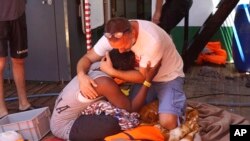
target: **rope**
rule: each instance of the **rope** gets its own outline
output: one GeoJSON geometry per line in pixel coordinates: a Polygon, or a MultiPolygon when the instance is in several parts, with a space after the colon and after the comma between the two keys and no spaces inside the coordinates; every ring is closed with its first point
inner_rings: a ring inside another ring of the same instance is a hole
{"type": "Polygon", "coordinates": [[[82,14],[81,12],[82,18],[83,32],[85,32],[86,39],[86,43],[87,51],[89,51],[92,47],[92,39],[91,26],[91,22],[90,17],[91,13],[90,6],[91,6],[88,0],[84,0],[84,5],[83,3],[81,4],[83,8],[81,8],[82,14]]]}

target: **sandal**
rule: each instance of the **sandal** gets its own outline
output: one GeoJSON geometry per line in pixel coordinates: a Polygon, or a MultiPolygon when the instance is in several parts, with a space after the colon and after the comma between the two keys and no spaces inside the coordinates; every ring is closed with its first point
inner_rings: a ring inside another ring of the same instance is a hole
{"type": "Polygon", "coordinates": [[[23,110],[20,110],[19,108],[19,112],[22,112],[36,109],[40,108],[41,107],[30,105],[32,106],[30,106],[27,108],[23,110]]]}
{"type": "Polygon", "coordinates": [[[0,119],[1,119],[8,115],[8,113],[5,114],[0,117],[0,119]]]}

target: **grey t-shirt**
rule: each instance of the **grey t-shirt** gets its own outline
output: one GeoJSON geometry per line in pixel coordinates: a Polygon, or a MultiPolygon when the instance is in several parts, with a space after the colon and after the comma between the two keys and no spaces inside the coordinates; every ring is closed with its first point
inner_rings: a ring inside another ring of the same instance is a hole
{"type": "Polygon", "coordinates": [[[26,0],[0,0],[0,21],[7,21],[14,20],[21,16],[24,13],[25,9],[26,0]]]}
{"type": "MultiPolygon", "coordinates": [[[[56,101],[54,109],[52,115],[50,123],[50,127],[53,134],[58,137],[67,140],[69,139],[69,135],[71,130],[71,128],[76,119],[81,115],[83,110],[88,106],[93,103],[103,98],[104,97],[100,97],[96,99],[91,100],[86,98],[81,95],[79,86],[79,82],[77,78],[78,77],[74,77],[61,92],[56,101]]],[[[92,64],[88,73],[89,76],[93,79],[95,79],[101,77],[109,77],[108,75],[103,72],[99,70],[99,62],[92,64]]]]}

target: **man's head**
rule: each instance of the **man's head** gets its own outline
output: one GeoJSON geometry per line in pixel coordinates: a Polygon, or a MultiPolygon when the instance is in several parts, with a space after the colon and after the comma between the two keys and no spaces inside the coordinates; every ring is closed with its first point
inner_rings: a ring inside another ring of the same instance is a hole
{"type": "Polygon", "coordinates": [[[128,32],[131,28],[130,22],[125,18],[119,17],[115,18],[113,18],[108,21],[105,27],[105,36],[109,39],[119,39],[123,36],[121,34],[125,34],[124,33],[128,32]],[[120,34],[117,33],[122,33],[120,34]]]}
{"type": "Polygon", "coordinates": [[[125,18],[119,17],[115,18],[114,18],[108,21],[105,27],[105,31],[104,35],[108,40],[110,44],[113,48],[118,49],[120,53],[126,52],[130,51],[130,50],[132,46],[135,42],[135,39],[132,33],[133,29],[130,22],[125,18]]]}
{"type": "Polygon", "coordinates": [[[109,54],[111,60],[114,68],[116,69],[123,70],[129,70],[134,69],[135,63],[135,54],[131,51],[122,53],[118,53],[120,52],[116,49],[114,49],[110,51],[109,54]]]}

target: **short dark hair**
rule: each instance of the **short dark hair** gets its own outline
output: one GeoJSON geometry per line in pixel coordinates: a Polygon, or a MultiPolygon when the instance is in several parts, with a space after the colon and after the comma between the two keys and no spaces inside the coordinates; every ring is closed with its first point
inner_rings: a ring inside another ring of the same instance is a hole
{"type": "Polygon", "coordinates": [[[135,65],[135,55],[132,51],[121,53],[120,54],[118,49],[114,49],[110,51],[109,54],[111,60],[114,68],[116,69],[123,70],[130,70],[134,69],[135,65]]]}
{"type": "Polygon", "coordinates": [[[129,21],[128,20],[128,19],[121,17],[116,17],[111,19],[106,23],[105,27],[104,32],[113,34],[114,33],[119,32],[123,32],[127,30],[127,29],[131,29],[131,25],[129,21]]]}

